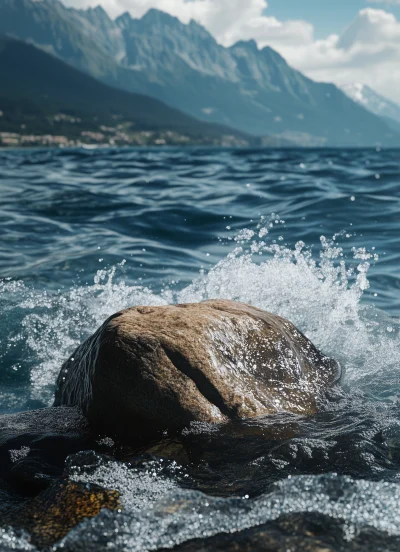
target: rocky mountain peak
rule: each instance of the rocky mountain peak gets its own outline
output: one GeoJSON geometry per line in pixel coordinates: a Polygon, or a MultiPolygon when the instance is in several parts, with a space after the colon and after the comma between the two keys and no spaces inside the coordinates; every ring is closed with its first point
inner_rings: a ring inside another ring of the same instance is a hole
{"type": "Polygon", "coordinates": [[[115,19],[115,21],[116,25],[122,29],[127,28],[128,28],[133,20],[133,19],[129,12],[127,11],[126,11],[115,19]]]}
{"type": "Polygon", "coordinates": [[[146,25],[166,25],[174,27],[179,27],[183,25],[178,18],[160,10],[152,8],[141,18],[141,22],[146,25]]]}
{"type": "Polygon", "coordinates": [[[257,43],[254,39],[249,39],[251,40],[242,40],[237,42],[232,46],[231,47],[232,50],[236,50],[240,48],[247,51],[251,51],[251,52],[255,53],[259,52],[259,49],[257,43]]]}
{"type": "MultiPolygon", "coordinates": [[[[194,21],[185,24],[176,17],[156,9],[150,9],[140,20],[126,13],[113,21],[102,8],[83,10],[67,8],[58,0],[12,0],[0,0],[0,34],[8,34],[36,44],[72,65],[114,86],[155,97],[198,118],[234,127],[246,132],[261,136],[274,134],[291,140],[298,137],[302,144],[315,145],[354,145],[399,144],[400,137],[383,119],[369,112],[333,85],[314,82],[289,66],[282,56],[269,47],[259,49],[255,40],[241,41],[228,48],[223,46],[203,27],[194,21]]],[[[395,112],[391,109],[384,113],[392,117],[395,112]]]]}

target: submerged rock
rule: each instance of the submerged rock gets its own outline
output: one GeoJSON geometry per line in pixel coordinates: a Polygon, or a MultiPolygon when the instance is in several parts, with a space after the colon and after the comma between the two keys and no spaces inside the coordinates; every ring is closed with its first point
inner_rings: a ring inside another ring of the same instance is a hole
{"type": "Polygon", "coordinates": [[[82,484],[65,479],[61,479],[19,508],[10,510],[7,514],[2,517],[1,524],[25,529],[30,535],[30,541],[40,548],[52,545],[68,534],[70,530],[83,520],[97,516],[102,509],[117,510],[121,508],[118,491],[108,490],[92,484],[82,484]]]}
{"type": "Polygon", "coordinates": [[[201,303],[158,307],[134,307],[113,315],[82,345],[78,348],[62,368],[57,383],[55,406],[76,406],[81,408],[95,431],[123,439],[138,436],[152,435],[165,430],[179,430],[195,421],[216,423],[239,418],[247,418],[284,411],[302,414],[316,413],[318,401],[326,390],[339,379],[340,371],[338,364],[325,356],[289,321],[245,304],[216,300],[201,303]]]}
{"type": "Polygon", "coordinates": [[[92,445],[92,439],[88,422],[77,408],[62,408],[49,408],[0,416],[0,479],[5,480],[24,495],[32,495],[45,488],[62,475],[65,457],[92,445]]]}

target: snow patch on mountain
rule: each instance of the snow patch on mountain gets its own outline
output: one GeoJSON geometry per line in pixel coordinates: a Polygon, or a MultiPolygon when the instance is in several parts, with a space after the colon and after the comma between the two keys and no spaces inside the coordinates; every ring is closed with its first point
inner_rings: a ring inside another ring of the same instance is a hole
{"type": "Polygon", "coordinates": [[[342,90],[352,99],[363,106],[370,111],[375,114],[382,117],[386,117],[394,120],[400,123],[400,105],[395,103],[376,92],[368,86],[361,83],[353,83],[342,86],[342,90]]]}

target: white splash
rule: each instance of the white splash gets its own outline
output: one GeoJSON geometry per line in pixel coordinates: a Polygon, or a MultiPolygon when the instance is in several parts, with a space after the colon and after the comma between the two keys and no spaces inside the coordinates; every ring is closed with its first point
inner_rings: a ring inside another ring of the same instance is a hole
{"type": "MultiPolygon", "coordinates": [[[[130,467],[126,464],[115,462],[111,462],[98,466],[93,473],[88,473],[84,470],[80,471],[78,467],[70,477],[72,481],[95,484],[105,488],[118,491],[120,495],[121,505],[126,509],[133,511],[147,509],[173,491],[177,489],[177,485],[170,479],[164,478],[160,473],[163,468],[163,461],[149,463],[148,469],[140,470],[130,467]]],[[[178,464],[173,463],[172,469],[181,470],[178,464]]]]}
{"type": "Polygon", "coordinates": [[[339,235],[330,240],[322,236],[319,258],[314,257],[304,243],[300,242],[293,248],[281,245],[271,238],[272,226],[281,224],[279,219],[252,231],[241,231],[235,241],[235,249],[207,273],[203,271],[193,283],[181,290],[167,290],[157,295],[146,287],[128,285],[122,281],[117,281],[119,266],[97,272],[93,285],[72,287],[67,293],[52,294],[29,289],[19,282],[3,282],[1,292],[15,295],[14,304],[24,311],[20,330],[8,337],[10,346],[26,341],[28,349],[35,360],[31,369],[31,396],[51,404],[56,377],[63,362],[85,338],[95,331],[106,318],[121,309],[137,305],[163,305],[174,302],[195,302],[215,298],[230,299],[245,302],[287,318],[303,331],[312,342],[326,354],[340,361],[346,372],[346,383],[373,393],[377,392],[385,396],[394,395],[393,385],[400,385],[400,349],[399,322],[374,308],[363,304],[362,295],[369,288],[368,273],[371,260],[376,260],[376,253],[359,248],[349,251],[350,261],[345,262],[345,252],[337,240],[339,235]]]}

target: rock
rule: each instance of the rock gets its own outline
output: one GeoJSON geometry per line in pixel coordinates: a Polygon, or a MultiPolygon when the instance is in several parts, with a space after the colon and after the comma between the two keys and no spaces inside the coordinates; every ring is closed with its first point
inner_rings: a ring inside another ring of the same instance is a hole
{"type": "Polygon", "coordinates": [[[300,414],[316,413],[318,402],[325,391],[340,378],[339,365],[318,351],[308,339],[287,320],[248,305],[230,301],[216,300],[202,303],[156,307],[134,307],[111,316],[94,335],[78,348],[62,368],[57,383],[55,406],[76,406],[82,409],[93,429],[100,433],[126,440],[134,436],[150,436],[166,430],[180,430],[194,421],[215,423],[285,411],[300,414]]]}
{"type": "Polygon", "coordinates": [[[97,516],[103,508],[111,510],[120,510],[121,506],[118,491],[108,490],[93,484],[83,484],[65,479],[61,479],[31,500],[27,501],[23,506],[12,510],[2,517],[1,523],[2,527],[7,525],[28,531],[31,542],[40,548],[52,545],[68,534],[71,529],[85,519],[97,516]]]}
{"type": "Polygon", "coordinates": [[[57,435],[76,437],[88,436],[90,432],[87,421],[78,408],[65,408],[61,407],[56,409],[52,408],[46,408],[11,414],[5,414],[0,416],[0,449],[13,443],[16,439],[20,440],[35,439],[57,435]]]}
{"type": "Polygon", "coordinates": [[[66,457],[92,445],[92,441],[88,422],[77,408],[49,408],[0,416],[0,478],[6,481],[20,492],[26,495],[35,494],[49,485],[61,475],[66,457]]]}

